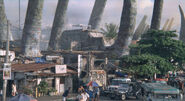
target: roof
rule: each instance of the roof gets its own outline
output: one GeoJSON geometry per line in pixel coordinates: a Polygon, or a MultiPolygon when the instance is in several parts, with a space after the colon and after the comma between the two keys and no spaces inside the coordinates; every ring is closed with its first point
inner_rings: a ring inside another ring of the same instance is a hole
{"type": "Polygon", "coordinates": [[[112,80],[118,80],[122,81],[131,80],[130,78],[117,78],[112,80]]]}
{"type": "Polygon", "coordinates": [[[99,38],[103,37],[103,34],[102,33],[92,32],[88,34],[90,35],[90,36],[95,38],[99,38]]]}
{"type": "MultiPolygon", "coordinates": [[[[50,68],[52,67],[56,67],[54,66],[58,64],[54,63],[51,63],[43,64],[32,63],[34,64],[12,64],[12,71],[17,72],[28,72],[37,71],[50,68]]],[[[76,74],[77,72],[73,70],[69,69],[67,69],[67,73],[69,73],[76,74]]],[[[52,75],[51,74],[53,75],[55,73],[52,74],[51,72],[50,74],[49,73],[45,73],[43,74],[44,73],[40,74],[38,75],[42,75],[42,74],[44,75],[48,74],[47,75],[52,75]]],[[[54,75],[59,75],[60,74],[56,74],[54,75]]],[[[61,75],[63,75],[62,73],[61,75]]]]}
{"type": "Polygon", "coordinates": [[[179,90],[173,87],[166,84],[160,83],[145,83],[144,85],[143,83],[143,88],[148,91],[150,91],[156,93],[162,93],[165,94],[163,93],[177,94],[179,93],[179,90]]]}
{"type": "MultiPolygon", "coordinates": [[[[40,76],[66,76],[70,75],[69,71],[68,73],[57,73],[59,74],[51,73],[38,73],[35,75],[40,76]]],[[[73,74],[77,74],[77,72],[72,72],[74,73],[70,73],[73,74]]]]}
{"type": "Polygon", "coordinates": [[[26,72],[37,71],[49,68],[54,67],[56,65],[58,65],[53,63],[49,64],[50,63],[44,64],[40,64],[34,63],[32,64],[12,64],[12,71],[21,72],[26,72]]]}

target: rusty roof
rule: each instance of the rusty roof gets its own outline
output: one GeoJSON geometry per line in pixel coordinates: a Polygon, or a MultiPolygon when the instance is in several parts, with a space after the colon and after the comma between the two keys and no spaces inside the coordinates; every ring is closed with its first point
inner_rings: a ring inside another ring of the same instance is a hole
{"type": "Polygon", "coordinates": [[[21,72],[26,72],[37,71],[49,68],[54,67],[56,65],[58,65],[53,63],[49,64],[50,63],[46,64],[41,64],[33,63],[31,64],[12,64],[11,68],[12,66],[12,71],[21,72]]]}
{"type": "MultiPolygon", "coordinates": [[[[12,71],[15,72],[33,72],[45,69],[51,68],[55,66],[55,65],[59,65],[55,63],[40,64],[36,63],[31,63],[33,64],[12,64],[11,68],[12,66],[12,71]]],[[[35,75],[46,76],[50,75],[53,76],[65,76],[71,74],[77,74],[77,72],[75,70],[67,69],[67,73],[55,74],[57,73],[38,73],[35,75]]],[[[0,69],[1,73],[3,70],[4,69],[0,69]]]]}
{"type": "MultiPolygon", "coordinates": [[[[72,74],[74,73],[61,73],[57,74],[53,73],[37,73],[37,76],[68,76],[72,74]]],[[[75,72],[75,74],[76,74],[76,73],[75,72]]]]}

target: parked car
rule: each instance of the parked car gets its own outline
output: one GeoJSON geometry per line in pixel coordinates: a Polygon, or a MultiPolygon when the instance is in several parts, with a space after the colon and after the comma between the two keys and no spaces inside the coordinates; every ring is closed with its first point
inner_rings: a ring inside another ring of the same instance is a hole
{"type": "Polygon", "coordinates": [[[119,96],[119,99],[124,100],[125,100],[131,97],[136,97],[136,99],[142,98],[141,97],[141,88],[139,83],[135,82],[129,82],[131,83],[127,83],[121,84],[119,88],[118,87],[118,91],[119,92],[115,93],[118,98],[119,96]]]}
{"type": "Polygon", "coordinates": [[[117,91],[120,86],[120,84],[127,83],[131,82],[131,79],[127,78],[115,78],[117,79],[113,79],[111,85],[108,86],[108,89],[111,93],[113,91],[117,91]]]}

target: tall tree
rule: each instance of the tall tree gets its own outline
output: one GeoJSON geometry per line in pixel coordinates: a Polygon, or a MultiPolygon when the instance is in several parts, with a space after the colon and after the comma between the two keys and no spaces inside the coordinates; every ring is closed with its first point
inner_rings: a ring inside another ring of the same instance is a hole
{"type": "Polygon", "coordinates": [[[163,6],[163,0],[155,0],[154,4],[153,13],[151,25],[151,29],[159,30],[161,21],[163,6]]]}
{"type": "Polygon", "coordinates": [[[22,51],[25,56],[36,57],[40,56],[41,55],[40,50],[40,44],[41,32],[41,28],[42,12],[43,8],[44,0],[29,0],[28,5],[26,17],[23,31],[22,44],[22,51]]]}
{"type": "Polygon", "coordinates": [[[163,58],[159,56],[155,55],[145,54],[141,54],[143,55],[137,55],[125,56],[121,58],[121,67],[123,67],[123,69],[127,69],[129,73],[131,73],[137,76],[146,77],[151,77],[156,73],[164,76],[167,72],[171,70],[175,70],[175,68],[170,62],[163,58]]]}
{"type": "Polygon", "coordinates": [[[56,11],[54,20],[52,28],[51,33],[49,44],[48,49],[56,50],[60,48],[60,44],[58,43],[60,43],[60,39],[62,35],[63,30],[64,32],[65,24],[65,18],[68,5],[69,0],[58,0],[58,3],[56,11]]]}
{"type": "Polygon", "coordinates": [[[138,50],[134,52],[131,52],[136,55],[141,54],[150,54],[157,55],[163,58],[164,58],[170,62],[175,66],[181,67],[182,69],[184,62],[185,64],[185,44],[181,41],[173,39],[178,37],[177,36],[175,33],[174,33],[170,31],[166,31],[150,30],[148,33],[143,35],[141,40],[135,45],[137,46],[131,47],[135,50],[138,50]]]}
{"type": "Polygon", "coordinates": [[[136,23],[137,7],[137,0],[124,0],[124,3],[122,13],[120,24],[118,35],[118,37],[113,47],[115,51],[114,52],[117,56],[121,56],[125,53],[128,48],[129,44],[129,42],[134,32],[135,27],[136,23]]]}
{"type": "Polygon", "coordinates": [[[95,0],[95,2],[91,15],[89,22],[88,26],[89,25],[91,25],[91,29],[99,29],[102,17],[104,10],[104,9],[106,5],[107,0],[95,0]]]}
{"type": "Polygon", "coordinates": [[[137,44],[130,46],[131,50],[130,55],[124,56],[121,59],[121,65],[123,68],[124,69],[130,69],[127,71],[129,71],[134,74],[141,76],[151,76],[155,73],[160,74],[164,76],[168,71],[178,70],[180,69],[184,69],[185,57],[185,44],[181,41],[174,39],[178,36],[173,32],[171,31],[151,30],[144,34],[143,33],[141,40],[137,42],[137,44]]]}

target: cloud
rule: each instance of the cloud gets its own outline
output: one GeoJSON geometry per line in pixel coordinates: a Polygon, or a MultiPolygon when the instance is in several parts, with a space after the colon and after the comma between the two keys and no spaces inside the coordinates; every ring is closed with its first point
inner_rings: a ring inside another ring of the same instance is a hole
{"type": "Polygon", "coordinates": [[[147,0],[141,0],[139,1],[138,2],[139,8],[144,10],[146,8],[151,8],[153,5],[153,1],[147,0]]]}

